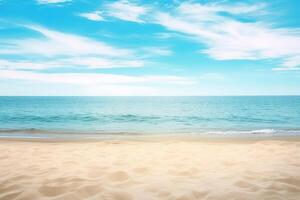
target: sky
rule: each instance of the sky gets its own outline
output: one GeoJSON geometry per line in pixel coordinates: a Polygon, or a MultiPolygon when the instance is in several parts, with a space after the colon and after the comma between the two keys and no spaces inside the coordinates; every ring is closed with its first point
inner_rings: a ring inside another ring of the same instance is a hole
{"type": "Polygon", "coordinates": [[[207,96],[238,95],[300,95],[300,0],[242,0],[208,0],[188,1],[171,0],[167,1],[125,0],[110,1],[90,0],[0,0],[0,95],[59,96],[190,96],[203,95],[207,96]]]}

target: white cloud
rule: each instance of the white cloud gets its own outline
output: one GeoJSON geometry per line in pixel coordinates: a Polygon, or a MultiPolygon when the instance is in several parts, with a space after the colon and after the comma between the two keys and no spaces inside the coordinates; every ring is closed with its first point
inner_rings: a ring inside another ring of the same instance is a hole
{"type": "Polygon", "coordinates": [[[189,3],[183,3],[179,6],[170,12],[160,12],[154,15],[155,19],[154,23],[160,24],[170,30],[182,33],[194,37],[195,40],[206,45],[206,49],[199,52],[205,53],[217,60],[229,60],[244,59],[248,60],[273,59],[282,59],[282,67],[295,67],[300,64],[299,55],[300,57],[300,30],[291,29],[275,28],[254,18],[259,15],[268,13],[265,9],[266,5],[261,3],[252,5],[238,4],[233,5],[189,3]],[[256,22],[241,22],[237,18],[220,15],[220,12],[225,12],[237,16],[246,15],[256,22]]]}
{"type": "Polygon", "coordinates": [[[90,38],[60,32],[47,29],[43,27],[35,26],[27,26],[27,28],[31,29],[45,36],[41,38],[29,38],[14,40],[8,40],[4,42],[0,43],[0,54],[27,54],[45,56],[51,57],[52,56],[70,56],[93,55],[104,56],[125,57],[135,54],[130,50],[126,49],[116,48],[105,43],[90,39],[90,38]]]}
{"type": "Polygon", "coordinates": [[[8,40],[0,42],[0,55],[21,55],[22,58],[6,60],[4,59],[0,60],[0,67],[7,69],[28,69],[35,70],[60,67],[75,67],[98,68],[118,68],[141,67],[145,65],[146,61],[138,57],[136,52],[134,50],[115,47],[102,42],[85,37],[55,31],[39,26],[26,26],[27,28],[35,31],[41,34],[42,37],[17,39],[13,40],[8,40]],[[39,59],[34,59],[31,57],[36,57],[37,55],[39,59]]]}
{"type": "Polygon", "coordinates": [[[42,4],[54,4],[67,2],[71,2],[73,0],[37,0],[37,3],[42,4]]]}
{"type": "Polygon", "coordinates": [[[42,82],[57,83],[71,84],[82,85],[94,85],[117,84],[136,84],[140,83],[147,84],[157,84],[161,83],[166,84],[191,84],[194,82],[187,78],[175,76],[136,76],[120,75],[110,74],[88,73],[41,73],[25,71],[7,70],[0,70],[0,78],[2,79],[25,80],[42,82]]]}
{"type": "Polygon", "coordinates": [[[89,68],[95,68],[93,69],[100,68],[115,68],[140,67],[144,66],[145,62],[142,60],[136,60],[116,59],[118,58],[110,59],[104,59],[92,57],[78,57],[74,58],[67,58],[59,60],[62,64],[63,62],[65,66],[69,65],[74,66],[85,66],[89,68]]]}
{"type": "Polygon", "coordinates": [[[135,76],[111,74],[83,73],[43,73],[27,71],[11,70],[0,70],[0,89],[0,95],[7,95],[16,94],[10,90],[17,91],[18,95],[87,95],[116,96],[124,96],[141,95],[145,96],[170,95],[184,95],[186,91],[178,88],[189,88],[196,82],[190,78],[175,76],[135,76]],[[4,83],[8,83],[14,80],[14,84],[7,89],[4,83]]]}
{"type": "Polygon", "coordinates": [[[291,57],[284,59],[283,66],[287,68],[300,67],[300,52],[299,55],[291,57]]]}
{"type": "Polygon", "coordinates": [[[44,69],[64,67],[64,68],[77,67],[81,67],[93,69],[97,69],[120,68],[132,68],[143,67],[145,63],[143,60],[136,60],[114,59],[104,59],[93,57],[68,57],[70,58],[56,59],[53,61],[44,61],[20,60],[10,60],[0,59],[0,69],[13,69],[40,70],[44,69]]]}
{"type": "Polygon", "coordinates": [[[150,63],[145,59],[155,56],[169,56],[173,53],[168,47],[143,47],[133,50],[134,49],[117,48],[106,43],[81,36],[61,32],[48,29],[44,27],[33,25],[26,25],[25,27],[36,32],[41,34],[42,37],[16,39],[12,40],[8,40],[0,42],[0,55],[21,55],[23,58],[5,60],[5,59],[0,60],[0,67],[7,69],[27,69],[36,70],[63,67],[72,67],[101,68],[133,68],[142,67],[150,63]],[[38,57],[38,59],[31,59],[34,57],[38,57]]]}
{"type": "Polygon", "coordinates": [[[104,20],[103,16],[102,16],[100,11],[93,11],[95,12],[83,13],[82,13],[78,15],[92,21],[104,21],[104,20]]]}
{"type": "Polygon", "coordinates": [[[163,40],[171,39],[176,38],[180,38],[178,37],[185,39],[190,39],[190,37],[186,35],[180,33],[170,32],[160,32],[162,33],[158,33],[154,34],[155,38],[163,40]]]}
{"type": "Polygon", "coordinates": [[[300,68],[298,67],[294,67],[290,68],[286,67],[281,67],[277,68],[274,68],[271,70],[276,71],[300,71],[300,68]]]}
{"type": "Polygon", "coordinates": [[[144,22],[144,20],[142,18],[143,15],[147,14],[148,10],[148,8],[146,7],[137,5],[129,1],[125,0],[119,0],[121,1],[114,2],[106,5],[106,10],[108,15],[122,20],[140,23],[144,22]]]}
{"type": "Polygon", "coordinates": [[[13,61],[7,60],[2,59],[1,61],[0,59],[0,69],[23,69],[38,70],[50,68],[57,67],[57,63],[49,62],[43,62],[45,63],[39,62],[32,62],[24,60],[13,61]]]}
{"type": "Polygon", "coordinates": [[[143,49],[145,52],[150,54],[151,55],[167,56],[169,56],[173,54],[173,52],[169,49],[165,47],[145,47],[147,48],[143,48],[143,49]]]}
{"type": "Polygon", "coordinates": [[[222,16],[218,15],[217,14],[221,12],[224,12],[237,15],[253,15],[266,14],[266,10],[262,10],[266,7],[266,4],[262,3],[253,4],[253,5],[239,3],[239,4],[233,3],[235,4],[210,3],[212,4],[207,3],[207,4],[196,3],[184,2],[177,8],[181,15],[182,14],[187,14],[191,16],[189,17],[193,17],[198,20],[204,21],[208,21],[212,19],[210,19],[204,18],[209,15],[215,19],[222,19],[222,16]]]}

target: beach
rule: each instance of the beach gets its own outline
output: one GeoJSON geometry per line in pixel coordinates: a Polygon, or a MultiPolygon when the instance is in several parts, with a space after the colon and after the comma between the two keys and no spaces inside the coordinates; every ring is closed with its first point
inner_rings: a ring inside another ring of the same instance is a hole
{"type": "Polygon", "coordinates": [[[288,139],[282,138],[276,139],[272,138],[254,139],[229,139],[215,138],[209,139],[192,137],[182,138],[164,137],[142,138],[134,137],[135,139],[81,140],[37,140],[29,139],[25,140],[5,139],[0,139],[0,200],[35,200],[39,199],[56,200],[98,199],[109,200],[148,200],[152,199],[185,200],[208,199],[300,199],[300,141],[298,137],[288,139]]]}
{"type": "Polygon", "coordinates": [[[300,200],[300,0],[282,0],[270,1],[198,0],[147,1],[139,0],[34,0],[28,1],[0,0],[0,200],[300,200]]]}

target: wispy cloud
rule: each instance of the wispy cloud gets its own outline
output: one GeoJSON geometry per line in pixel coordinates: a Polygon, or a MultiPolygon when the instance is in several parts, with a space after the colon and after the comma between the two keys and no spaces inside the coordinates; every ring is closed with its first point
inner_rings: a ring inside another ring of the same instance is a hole
{"type": "Polygon", "coordinates": [[[55,62],[36,62],[25,60],[15,60],[17,61],[11,60],[1,59],[0,62],[0,69],[7,69],[9,70],[14,69],[39,70],[51,68],[58,67],[57,63],[55,62]]]}
{"type": "Polygon", "coordinates": [[[141,17],[148,13],[148,8],[144,6],[140,6],[132,2],[125,0],[121,0],[116,2],[110,3],[106,5],[106,9],[107,15],[123,20],[128,21],[140,23],[144,22],[143,18],[141,17]]]}
{"type": "Polygon", "coordinates": [[[187,2],[181,4],[173,10],[169,12],[158,12],[155,16],[154,22],[163,26],[172,31],[174,31],[194,37],[197,42],[206,44],[207,48],[198,52],[204,53],[217,60],[248,60],[273,59],[282,59],[282,67],[297,67],[300,63],[298,57],[300,54],[300,30],[289,28],[275,28],[264,22],[256,19],[257,16],[267,14],[266,5],[261,3],[251,5],[245,4],[204,4],[187,2]],[[252,18],[252,22],[246,22],[238,20],[237,16],[245,15],[252,18]],[[233,17],[222,14],[227,13],[233,15],[233,17]]]}
{"type": "Polygon", "coordinates": [[[28,38],[12,40],[8,40],[0,43],[0,54],[34,54],[44,56],[48,56],[67,55],[71,56],[90,55],[121,56],[128,56],[134,53],[131,50],[118,48],[112,46],[102,42],[90,39],[86,37],[69,34],[51,30],[43,27],[30,25],[32,26],[26,26],[26,27],[39,33],[44,37],[37,38],[28,38]]]}
{"type": "Polygon", "coordinates": [[[8,69],[39,70],[55,68],[69,68],[80,67],[90,69],[98,69],[121,68],[132,68],[143,67],[146,61],[140,60],[133,60],[119,59],[115,58],[113,59],[109,59],[93,57],[68,57],[66,58],[56,58],[55,61],[41,60],[37,60],[23,59],[14,60],[0,59],[0,69],[8,69]]]}
{"type": "MultiPolygon", "coordinates": [[[[243,3],[230,3],[230,4],[222,2],[223,1],[212,3],[194,3],[187,1],[182,3],[176,8],[180,13],[181,14],[187,14],[191,16],[189,17],[206,17],[209,15],[214,18],[212,19],[221,19],[222,15],[219,14],[223,13],[221,12],[226,13],[238,15],[256,15],[254,16],[265,14],[267,13],[264,9],[267,5],[264,3],[247,4],[243,3]]],[[[212,20],[210,19],[200,19],[202,18],[196,20],[207,21],[212,20]]]]}
{"type": "Polygon", "coordinates": [[[19,55],[19,58],[14,60],[10,59],[4,59],[0,60],[0,68],[11,69],[27,69],[36,70],[61,67],[70,67],[101,68],[120,68],[141,67],[145,65],[146,61],[141,58],[138,58],[137,54],[134,50],[115,47],[106,43],[91,39],[86,37],[54,31],[44,27],[29,25],[31,26],[24,26],[39,33],[43,36],[41,37],[17,39],[0,42],[0,55],[19,55]],[[32,57],[38,57],[40,58],[32,60],[32,57]]]}
{"type": "Polygon", "coordinates": [[[268,9],[268,4],[264,3],[229,3],[225,1],[210,3],[197,3],[189,1],[183,2],[167,9],[155,8],[148,5],[138,5],[129,1],[123,0],[108,4],[104,8],[104,12],[109,13],[109,15],[123,20],[158,24],[174,32],[172,33],[163,33],[156,36],[164,39],[174,37],[175,32],[193,39],[199,43],[205,44],[205,49],[199,50],[199,53],[203,53],[216,60],[250,60],[273,59],[280,59],[282,62],[282,67],[287,68],[297,67],[300,63],[300,59],[297,58],[300,56],[300,30],[291,28],[278,28],[271,24],[263,21],[261,16],[265,16],[271,13],[268,9]],[[241,20],[245,18],[249,20],[241,20]],[[150,10],[154,12],[147,12],[150,10]]]}
{"type": "Polygon", "coordinates": [[[298,67],[286,68],[288,67],[280,67],[276,68],[273,68],[272,71],[300,71],[300,68],[298,67]]]}
{"type": "Polygon", "coordinates": [[[154,34],[155,38],[163,40],[169,39],[180,38],[186,39],[191,37],[186,35],[185,35],[181,33],[169,32],[162,32],[154,34]]]}
{"type": "Polygon", "coordinates": [[[146,47],[142,49],[144,51],[152,56],[154,55],[163,56],[169,56],[173,54],[172,50],[168,49],[170,48],[164,47],[146,47]]]}
{"type": "Polygon", "coordinates": [[[78,15],[92,21],[104,21],[104,17],[103,17],[101,12],[99,11],[93,11],[95,12],[81,13],[78,15]]]}
{"type": "Polygon", "coordinates": [[[61,3],[70,2],[73,0],[35,0],[38,2],[36,3],[43,4],[54,4],[61,3]]]}
{"type": "Polygon", "coordinates": [[[286,58],[285,60],[284,58],[283,67],[290,68],[296,67],[300,67],[300,52],[298,55],[286,58]]]}
{"type": "Polygon", "coordinates": [[[0,70],[0,78],[3,79],[26,80],[42,82],[58,83],[71,84],[86,85],[90,85],[101,84],[99,85],[108,84],[131,84],[142,83],[146,84],[147,83],[151,84],[155,83],[157,84],[161,83],[168,84],[191,84],[194,82],[187,78],[175,76],[132,76],[124,75],[92,73],[42,73],[25,71],[9,70],[0,70]]]}
{"type": "MultiPolygon", "coordinates": [[[[186,91],[178,90],[178,88],[188,88],[196,83],[192,78],[187,77],[154,75],[141,75],[137,76],[113,74],[89,73],[43,73],[32,71],[10,70],[0,70],[0,80],[4,83],[7,81],[13,81],[16,83],[16,87],[21,88],[25,85],[30,86],[32,90],[20,90],[18,95],[90,95],[113,96],[122,96],[141,95],[145,96],[170,95],[184,95],[186,91]],[[44,87],[49,88],[54,88],[55,92],[48,90],[43,90],[44,87]],[[68,88],[67,90],[63,88],[68,88]]],[[[8,91],[1,91],[0,94],[5,95],[11,94],[9,89],[8,91]]]]}

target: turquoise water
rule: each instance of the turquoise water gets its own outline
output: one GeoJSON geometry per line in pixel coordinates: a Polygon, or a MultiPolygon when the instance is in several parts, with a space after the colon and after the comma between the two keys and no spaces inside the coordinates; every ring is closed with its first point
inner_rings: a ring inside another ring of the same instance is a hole
{"type": "Polygon", "coordinates": [[[31,136],[42,135],[79,134],[86,135],[91,134],[96,135],[119,134],[166,134],[170,133],[175,134],[245,134],[290,134],[295,135],[300,133],[300,96],[260,96],[258,97],[0,97],[0,136],[4,137],[31,136]]]}

